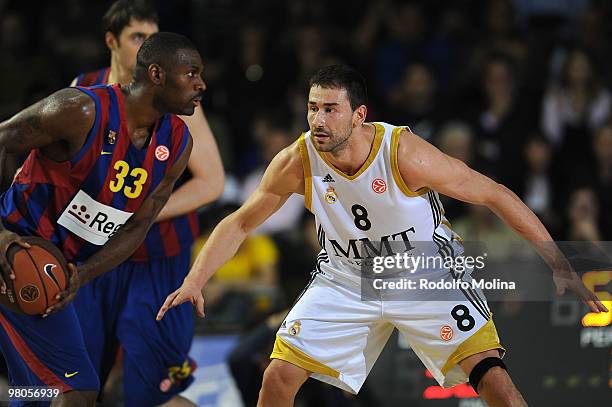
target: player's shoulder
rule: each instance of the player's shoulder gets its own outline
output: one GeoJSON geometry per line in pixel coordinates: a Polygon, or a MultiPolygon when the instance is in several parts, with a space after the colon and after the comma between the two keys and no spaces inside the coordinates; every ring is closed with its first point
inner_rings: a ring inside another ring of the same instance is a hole
{"type": "Polygon", "coordinates": [[[302,176],[303,172],[302,156],[301,156],[299,143],[301,141],[298,139],[291,144],[280,151],[273,159],[268,168],[267,172],[273,172],[277,177],[286,176],[302,176]]]}
{"type": "Polygon", "coordinates": [[[419,152],[432,145],[415,133],[408,127],[401,127],[401,129],[398,128],[398,138],[397,142],[398,148],[398,153],[399,157],[405,157],[411,153],[419,152]]]}
{"type": "Polygon", "coordinates": [[[94,124],[96,116],[96,107],[95,103],[91,97],[75,88],[65,88],[57,91],[37,103],[31,111],[33,115],[32,118],[39,120],[46,133],[58,140],[64,140],[78,144],[82,143],[83,138],[86,136],[94,124]]]}
{"type": "Polygon", "coordinates": [[[303,194],[304,188],[304,168],[302,162],[298,140],[293,143],[279,152],[273,159],[266,170],[264,177],[261,184],[265,188],[269,188],[283,194],[286,193],[298,193],[303,194]]]}
{"type": "Polygon", "coordinates": [[[95,116],[95,101],[90,95],[77,88],[72,87],[68,87],[59,90],[47,97],[45,102],[51,109],[43,109],[48,112],[62,115],[71,121],[95,116]]]}
{"type": "Polygon", "coordinates": [[[303,141],[301,137],[290,145],[286,147],[278,153],[274,159],[275,162],[284,168],[301,167],[302,164],[301,149],[300,145],[303,141]]]}
{"type": "Polygon", "coordinates": [[[83,72],[77,75],[72,81],[70,86],[90,86],[106,84],[108,80],[108,78],[110,71],[110,67],[106,67],[95,70],[87,72],[83,72]]]}

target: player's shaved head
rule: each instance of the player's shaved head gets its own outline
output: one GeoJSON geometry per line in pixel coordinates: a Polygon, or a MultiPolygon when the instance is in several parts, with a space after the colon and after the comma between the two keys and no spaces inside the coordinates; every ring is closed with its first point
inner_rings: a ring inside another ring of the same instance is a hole
{"type": "Polygon", "coordinates": [[[170,71],[177,62],[177,53],[182,50],[187,51],[193,51],[197,52],[197,49],[190,39],[184,36],[179,34],[168,32],[158,32],[147,39],[142,45],[138,51],[134,76],[137,79],[145,75],[150,65],[157,64],[165,70],[170,71]]]}

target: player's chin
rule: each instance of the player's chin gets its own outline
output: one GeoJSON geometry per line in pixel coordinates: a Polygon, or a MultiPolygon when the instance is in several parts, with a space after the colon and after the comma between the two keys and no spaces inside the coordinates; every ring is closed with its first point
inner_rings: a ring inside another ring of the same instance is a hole
{"type": "Polygon", "coordinates": [[[328,152],[332,150],[333,150],[333,146],[331,143],[327,142],[320,142],[318,141],[314,143],[316,149],[321,152],[328,152]]]}
{"type": "Polygon", "coordinates": [[[179,111],[176,113],[179,115],[190,116],[194,114],[195,110],[195,106],[192,104],[183,108],[179,111]]]}

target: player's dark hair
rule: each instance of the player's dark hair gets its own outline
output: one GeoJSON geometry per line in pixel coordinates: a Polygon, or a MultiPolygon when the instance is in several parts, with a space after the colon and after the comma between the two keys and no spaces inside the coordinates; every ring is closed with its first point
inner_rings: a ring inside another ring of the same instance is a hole
{"type": "Polygon", "coordinates": [[[325,88],[346,89],[351,107],[354,110],[361,105],[367,105],[367,91],[366,82],[362,75],[354,69],[348,66],[339,64],[324,67],[318,70],[311,78],[309,82],[309,87],[318,86],[325,88]]]}
{"type": "Polygon", "coordinates": [[[197,51],[197,49],[190,39],[184,36],[176,33],[168,32],[159,32],[152,35],[144,41],[137,54],[136,63],[134,74],[135,79],[141,77],[148,69],[151,64],[157,64],[166,70],[171,70],[173,64],[176,59],[177,52],[180,50],[193,50],[197,51]]]}
{"type": "Polygon", "coordinates": [[[149,0],[118,0],[111,5],[102,18],[104,32],[111,32],[118,38],[121,32],[130,22],[132,18],[139,21],[153,22],[157,24],[159,20],[157,12],[156,3],[149,0]]]}

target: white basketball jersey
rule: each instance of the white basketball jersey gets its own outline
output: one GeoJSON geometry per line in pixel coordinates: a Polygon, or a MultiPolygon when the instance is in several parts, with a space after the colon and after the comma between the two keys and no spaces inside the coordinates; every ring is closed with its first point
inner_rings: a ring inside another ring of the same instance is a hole
{"type": "MultiPolygon", "coordinates": [[[[364,260],[376,256],[387,256],[405,252],[409,252],[414,246],[412,242],[433,242],[441,248],[456,244],[458,237],[451,230],[437,193],[426,188],[422,188],[414,192],[410,190],[400,176],[397,157],[399,137],[403,128],[380,122],[374,124],[376,131],[371,151],[365,163],[354,175],[348,176],[336,168],[316,148],[309,132],[303,134],[298,141],[304,167],[305,181],[305,205],[315,216],[319,241],[323,249],[317,260],[317,271],[327,277],[344,276],[353,280],[360,275],[360,266],[364,260]],[[395,252],[389,253],[384,242],[391,242],[395,252]]],[[[407,137],[416,137],[410,133],[407,137]]]]}

